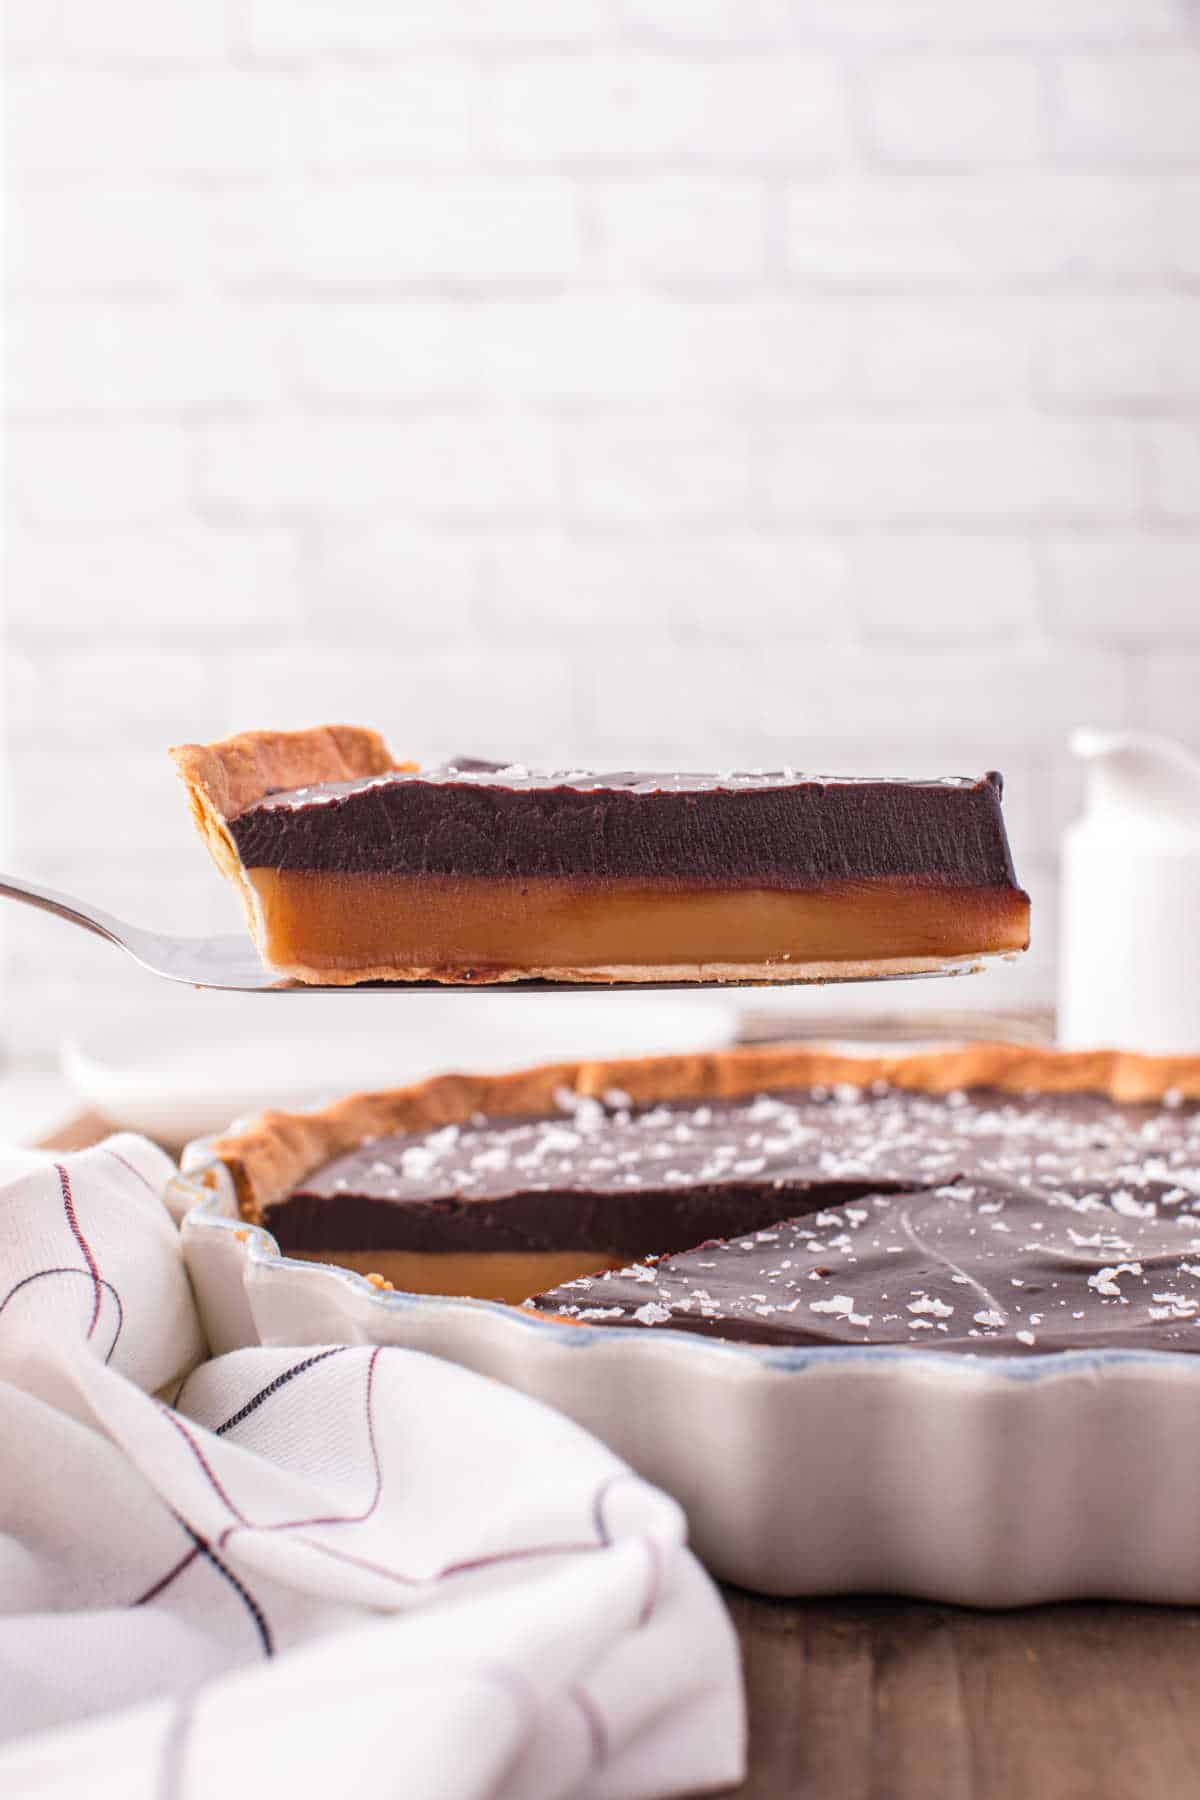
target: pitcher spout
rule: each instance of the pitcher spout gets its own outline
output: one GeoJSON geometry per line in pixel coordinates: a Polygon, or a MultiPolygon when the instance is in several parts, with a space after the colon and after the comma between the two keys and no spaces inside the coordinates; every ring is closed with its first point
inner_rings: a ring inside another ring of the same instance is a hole
{"type": "Polygon", "coordinates": [[[1200,757],[1170,738],[1138,732],[1077,729],[1070,738],[1071,752],[1084,762],[1088,770],[1087,813],[1153,827],[1170,826],[1200,830],[1200,757]]]}

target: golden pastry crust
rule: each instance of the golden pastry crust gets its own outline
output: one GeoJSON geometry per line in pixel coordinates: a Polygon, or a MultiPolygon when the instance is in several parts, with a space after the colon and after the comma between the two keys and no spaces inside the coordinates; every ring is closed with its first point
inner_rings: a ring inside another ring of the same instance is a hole
{"type": "Polygon", "coordinates": [[[199,793],[224,821],[233,818],[271,793],[329,782],[360,779],[401,769],[415,769],[417,764],[397,762],[380,734],[367,728],[343,725],[330,725],[292,731],[248,731],[205,745],[190,744],[173,747],[169,752],[192,797],[199,793]]]}
{"type": "Polygon", "coordinates": [[[1152,1057],[1112,1050],[1074,1051],[1000,1043],[976,1043],[893,1056],[848,1056],[819,1045],[755,1047],[689,1055],[550,1064],[499,1076],[443,1075],[406,1088],[352,1095],[314,1113],[265,1112],[241,1130],[212,1141],[211,1149],[232,1174],[242,1215],[253,1222],[316,1168],[374,1136],[424,1131],[479,1116],[526,1117],[555,1112],[560,1089],[595,1098],[617,1089],[636,1103],[742,1097],[760,1091],[842,1083],[864,1086],[878,1080],[900,1088],[931,1093],[976,1087],[1035,1093],[1095,1092],[1125,1103],[1161,1101],[1169,1094],[1200,1100],[1200,1056],[1152,1057]]]}

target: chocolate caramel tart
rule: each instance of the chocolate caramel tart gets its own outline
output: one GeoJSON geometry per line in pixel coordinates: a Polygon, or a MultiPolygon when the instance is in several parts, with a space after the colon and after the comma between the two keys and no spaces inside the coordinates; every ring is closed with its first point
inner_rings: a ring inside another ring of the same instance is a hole
{"type": "Polygon", "coordinates": [[[282,977],[324,985],[383,980],[490,983],[536,978],[577,981],[795,981],[931,972],[1021,950],[1028,944],[1029,900],[1016,881],[1001,813],[1001,777],[915,781],[820,778],[791,771],[717,774],[546,772],[470,759],[427,771],[395,760],[377,733],[335,726],[290,733],[252,732],[214,744],[174,749],[196,822],[219,868],[237,887],[260,955],[282,977]]]}
{"type": "Polygon", "coordinates": [[[412,1290],[527,1301],[533,1313],[591,1327],[669,1328],[758,1344],[883,1343],[1001,1355],[1098,1346],[1190,1350],[1200,1346],[1200,1059],[1153,1059],[981,1045],[915,1057],[860,1059],[792,1049],[552,1067],[488,1079],[451,1076],[392,1094],[356,1096],[316,1115],[273,1115],[213,1147],[232,1172],[244,1215],[270,1228],[285,1253],[342,1263],[412,1290]]]}

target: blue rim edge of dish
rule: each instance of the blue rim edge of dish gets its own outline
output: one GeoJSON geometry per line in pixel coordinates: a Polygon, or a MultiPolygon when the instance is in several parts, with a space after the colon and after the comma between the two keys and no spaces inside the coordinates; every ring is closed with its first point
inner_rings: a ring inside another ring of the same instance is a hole
{"type": "Polygon", "coordinates": [[[480,1310],[520,1328],[552,1333],[557,1341],[582,1350],[604,1341],[659,1342],[698,1353],[743,1359],[775,1372],[796,1373],[850,1363],[904,1363],[938,1368],[954,1379],[981,1379],[998,1375],[1010,1381],[1027,1382],[1111,1367],[1147,1365],[1200,1380],[1200,1353],[1130,1349],[1100,1349],[1048,1352],[1017,1358],[942,1352],[908,1345],[763,1346],[713,1338],[676,1329],[607,1326],[591,1327],[538,1318],[506,1303],[463,1296],[440,1296],[378,1289],[362,1275],[338,1265],[291,1258],[283,1254],[269,1230],[220,1211],[221,1194],[200,1187],[201,1166],[176,1178],[200,1195],[182,1222],[249,1233],[245,1246],[250,1260],[263,1266],[276,1265],[303,1272],[314,1270],[335,1275],[374,1305],[397,1310],[419,1307],[480,1310]]]}

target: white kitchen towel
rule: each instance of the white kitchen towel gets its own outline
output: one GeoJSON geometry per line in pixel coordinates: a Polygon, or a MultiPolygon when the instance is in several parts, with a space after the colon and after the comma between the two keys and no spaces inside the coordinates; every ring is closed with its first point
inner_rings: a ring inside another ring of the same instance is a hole
{"type": "Polygon", "coordinates": [[[657,1796],[727,1787],[743,1773],[744,1717],[736,1641],[717,1592],[686,1547],[681,1510],[575,1425],[498,1382],[403,1348],[247,1349],[208,1361],[176,1234],[159,1197],[173,1166],[149,1141],[122,1134],[78,1155],[0,1152],[0,1793],[78,1800],[196,1800],[201,1797],[475,1800],[657,1796]]]}

